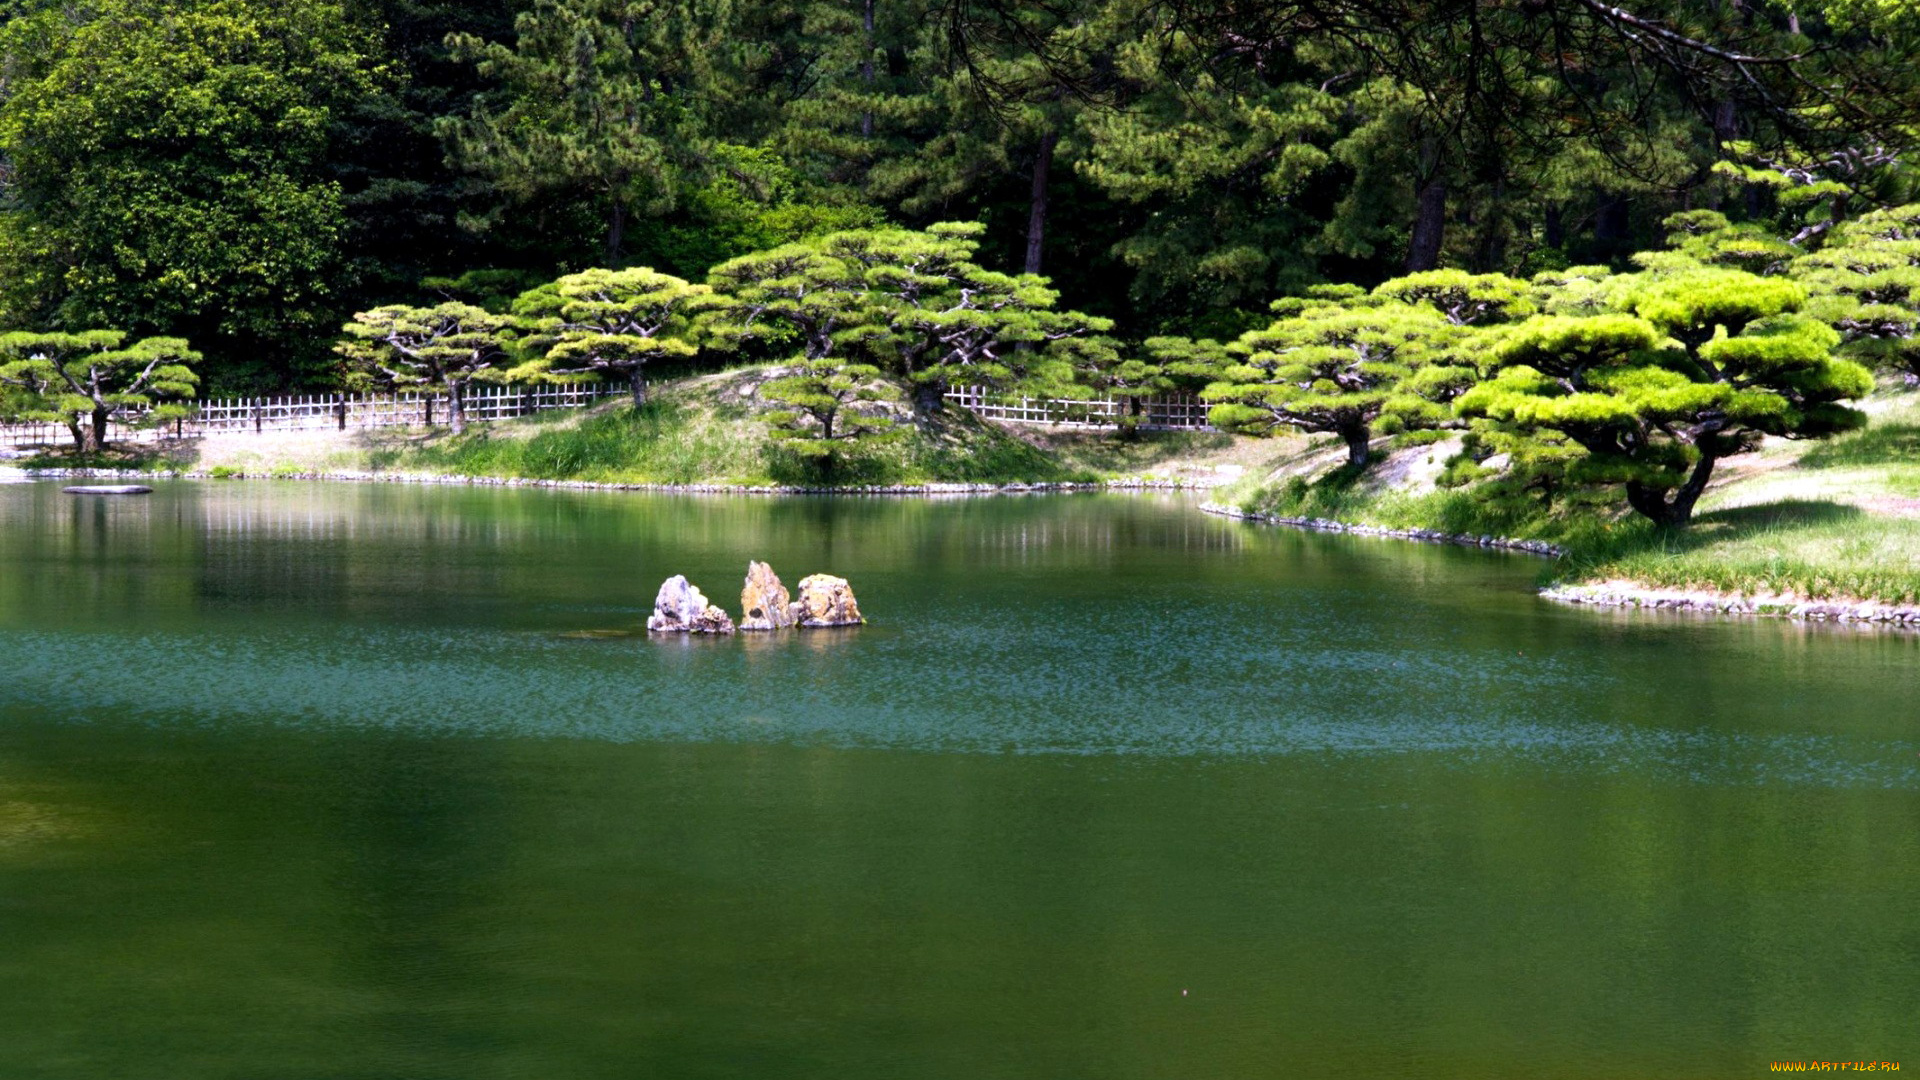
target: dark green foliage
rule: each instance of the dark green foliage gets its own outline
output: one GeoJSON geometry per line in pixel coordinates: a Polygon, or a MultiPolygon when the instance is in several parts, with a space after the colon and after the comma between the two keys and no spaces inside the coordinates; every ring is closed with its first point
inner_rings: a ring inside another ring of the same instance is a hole
{"type": "MultiPolygon", "coordinates": [[[[1075,368],[1101,388],[1136,397],[1177,378],[1132,343],[1167,335],[1228,340],[1265,325],[1264,302],[1338,280],[1363,290],[1411,270],[1379,297],[1434,308],[1461,327],[1619,309],[1602,275],[1668,236],[1672,248],[1633,260],[1656,274],[1707,267],[1804,278],[1813,314],[1841,330],[1847,355],[1918,374],[1901,241],[1873,237],[1874,208],[1910,200],[1920,28],[1903,7],[1862,1],[1784,12],[1678,0],[1639,10],[1555,0],[1512,7],[1345,0],[1328,5],[907,0],[635,3],[630,0],[206,0],[13,1],[0,18],[0,325],[52,330],[103,325],[194,340],[216,391],[330,383],[329,335],[353,310],[453,300],[497,311],[529,286],[588,268],[643,265],[697,283],[717,267],[861,233],[902,266],[921,247],[961,247],[938,325],[915,300],[864,321],[887,331],[832,346],[767,312],[738,344],[755,358],[843,355],[920,384],[923,408],[943,382],[1056,387],[1075,368]],[[984,349],[976,326],[936,359],[925,342],[966,321],[996,321],[984,349]],[[979,223],[975,234],[928,231],[954,220],[979,223]],[[1542,271],[1568,279],[1563,288],[1524,282],[1542,271]],[[1820,261],[1845,248],[1868,262],[1820,261]]],[[[901,283],[872,280],[857,289],[868,308],[901,283]]]]}
{"type": "Polygon", "coordinates": [[[318,378],[348,263],[346,193],[331,172],[344,115],[376,103],[385,91],[366,37],[348,25],[338,4],[228,0],[182,5],[153,0],[104,0],[85,7],[65,5],[15,20],[0,30],[0,59],[7,72],[0,108],[0,146],[9,165],[0,213],[0,324],[63,327],[107,325],[190,338],[210,349],[219,384],[290,383],[318,378]]]}

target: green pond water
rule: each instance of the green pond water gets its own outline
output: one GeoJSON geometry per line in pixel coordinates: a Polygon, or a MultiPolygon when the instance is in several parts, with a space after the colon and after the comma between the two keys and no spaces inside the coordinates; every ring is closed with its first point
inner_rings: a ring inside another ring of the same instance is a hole
{"type": "Polygon", "coordinates": [[[1087,495],[937,501],[720,498],[249,482],[163,485],[149,498],[78,498],[45,483],[0,487],[0,1078],[761,1078],[1740,1077],[1781,1058],[1920,1060],[1920,647],[1913,636],[1563,609],[1531,594],[1541,563],[1521,556],[1285,531],[1208,518],[1181,497],[1087,495]],[[849,576],[872,623],[859,629],[688,641],[636,635],[662,578],[681,572],[732,609],[748,558],[768,558],[789,583],[818,570],[849,576]]]}

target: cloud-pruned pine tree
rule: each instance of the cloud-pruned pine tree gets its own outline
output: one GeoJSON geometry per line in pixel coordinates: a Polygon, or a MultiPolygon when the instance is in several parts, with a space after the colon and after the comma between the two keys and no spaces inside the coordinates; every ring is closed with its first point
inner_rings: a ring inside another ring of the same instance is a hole
{"type": "Polygon", "coordinates": [[[343,328],[344,338],[335,349],[348,362],[351,381],[376,383],[395,389],[419,388],[444,390],[448,399],[447,422],[454,434],[465,432],[465,395],[472,381],[499,381],[512,332],[513,318],[456,301],[428,307],[389,305],[358,313],[343,328]]]}
{"type": "Polygon", "coordinates": [[[202,359],[182,338],[147,338],[121,349],[126,333],[115,330],[98,330],[73,333],[0,333],[0,385],[16,391],[11,407],[20,417],[58,422],[68,427],[78,452],[90,453],[105,449],[110,422],[138,409],[142,419],[159,422],[185,413],[181,400],[193,397],[200,379],[190,366],[202,359]]]}
{"type": "Polygon", "coordinates": [[[519,342],[520,352],[535,354],[533,359],[506,372],[513,379],[597,376],[628,382],[634,406],[644,403],[647,365],[666,359],[694,357],[699,351],[692,338],[695,317],[720,305],[710,288],[643,267],[622,270],[592,269],[561,277],[550,285],[526,292],[514,303],[514,314],[527,333],[519,342]]]}
{"type": "Polygon", "coordinates": [[[1872,375],[1857,363],[1832,356],[1840,336],[1800,311],[1806,295],[1795,283],[1731,270],[1703,269],[1666,277],[1641,278],[1620,311],[1590,316],[1538,315],[1504,332],[1494,350],[1499,369],[1495,377],[1468,390],[1458,401],[1463,415],[1488,418],[1522,431],[1556,432],[1579,444],[1587,453],[1586,476],[1623,485],[1630,507],[1661,526],[1686,525],[1719,460],[1756,449],[1762,437],[1818,438],[1861,425],[1863,415],[1840,403],[1871,391],[1872,375]]]}

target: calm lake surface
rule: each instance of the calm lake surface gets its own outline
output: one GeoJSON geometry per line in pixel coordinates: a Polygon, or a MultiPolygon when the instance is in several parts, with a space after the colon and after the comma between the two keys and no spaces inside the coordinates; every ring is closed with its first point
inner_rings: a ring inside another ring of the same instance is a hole
{"type": "Polygon", "coordinates": [[[163,484],[151,498],[74,498],[45,483],[0,487],[0,1077],[25,1078],[759,1078],[1722,1077],[1759,1075],[1771,1059],[1901,1060],[1920,1068],[1920,643],[1910,636],[1570,610],[1533,597],[1534,558],[1271,529],[1205,517],[1182,497],[1085,495],[943,501],[652,497],[632,494],[232,482],[163,484]],[[635,636],[662,578],[680,571],[734,612],[748,558],[769,559],[790,585],[815,570],[849,576],[873,624],[859,629],[685,641],[635,636]]]}

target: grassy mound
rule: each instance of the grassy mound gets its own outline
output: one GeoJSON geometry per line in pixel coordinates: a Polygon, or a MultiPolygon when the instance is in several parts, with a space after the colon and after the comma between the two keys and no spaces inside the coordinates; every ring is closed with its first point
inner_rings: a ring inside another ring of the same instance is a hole
{"type": "Polygon", "coordinates": [[[1445,448],[1404,447],[1361,475],[1330,465],[1337,448],[1311,447],[1273,471],[1218,491],[1215,500],[1241,509],[1387,526],[1547,540],[1567,548],[1568,556],[1547,573],[1565,582],[1627,581],[1662,588],[1711,589],[1748,595],[1787,595],[1821,599],[1853,598],[1905,603],[1920,600],[1920,396],[1898,392],[1869,401],[1870,427],[1829,441],[1809,444],[1780,441],[1726,464],[1687,529],[1667,532],[1632,514],[1614,491],[1576,493],[1547,506],[1532,494],[1505,490],[1496,479],[1453,489],[1426,482],[1380,483],[1376,474],[1408,456],[1435,456],[1445,448]]]}
{"type": "Polygon", "coordinates": [[[815,484],[886,484],[937,481],[1028,482],[1098,479],[1093,473],[1068,467],[1034,447],[956,410],[898,440],[855,449],[829,472],[816,460],[786,451],[770,441],[753,407],[680,391],[659,394],[638,409],[623,401],[604,404],[579,415],[553,418],[544,425],[518,424],[474,425],[465,435],[443,437],[369,454],[369,465],[376,469],[468,475],[640,483],[815,484]]]}

